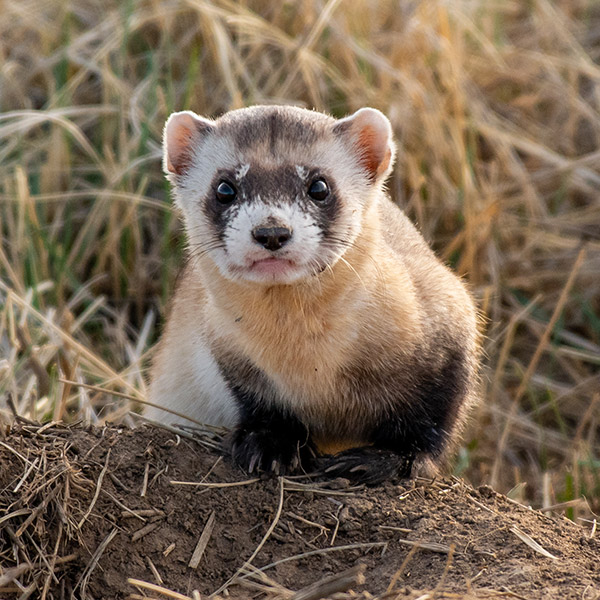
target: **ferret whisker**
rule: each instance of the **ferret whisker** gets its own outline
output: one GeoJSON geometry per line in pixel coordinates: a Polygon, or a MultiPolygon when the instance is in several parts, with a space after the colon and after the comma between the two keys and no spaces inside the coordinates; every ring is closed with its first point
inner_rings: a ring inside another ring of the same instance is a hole
{"type": "Polygon", "coordinates": [[[294,289],[294,292],[293,296],[295,300],[296,305],[298,308],[302,316],[303,320],[306,320],[306,314],[304,310],[304,306],[302,302],[301,295],[298,289],[294,289]]]}
{"type": "Polygon", "coordinates": [[[343,256],[340,256],[338,260],[342,261],[356,276],[359,281],[365,290],[366,291],[367,291],[367,287],[357,271],[356,270],[352,265],[351,263],[346,260],[343,256]]]}
{"type": "Polygon", "coordinates": [[[201,244],[191,245],[189,246],[185,264],[186,266],[190,265],[193,270],[201,259],[212,251],[216,249],[225,247],[223,243],[218,240],[213,240],[201,244]]]}

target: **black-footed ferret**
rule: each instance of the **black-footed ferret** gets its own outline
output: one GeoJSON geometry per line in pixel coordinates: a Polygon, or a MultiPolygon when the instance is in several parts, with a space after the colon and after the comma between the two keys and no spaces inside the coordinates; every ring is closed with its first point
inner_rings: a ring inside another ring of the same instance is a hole
{"type": "MultiPolygon", "coordinates": [[[[477,398],[478,342],[476,310],[463,283],[437,259],[413,224],[388,198],[382,187],[393,165],[395,149],[389,120],[376,109],[364,108],[341,121],[317,112],[286,106],[259,106],[228,112],[213,122],[187,111],[172,114],[164,132],[164,169],[174,188],[176,203],[183,214],[189,241],[189,261],[180,279],[153,368],[149,400],[208,424],[233,427],[230,447],[234,461],[248,471],[286,472],[299,467],[312,468],[315,456],[338,455],[328,463],[330,472],[374,483],[394,474],[414,474],[413,463],[427,473],[442,461],[460,433],[467,410],[477,398]]],[[[169,420],[169,413],[153,407],[145,412],[153,419],[169,420]]]]}

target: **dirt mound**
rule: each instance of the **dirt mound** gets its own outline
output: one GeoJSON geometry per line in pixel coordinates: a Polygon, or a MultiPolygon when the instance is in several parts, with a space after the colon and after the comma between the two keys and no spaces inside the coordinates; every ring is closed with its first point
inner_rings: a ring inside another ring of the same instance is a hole
{"type": "Polygon", "coordinates": [[[545,515],[520,506],[486,487],[475,490],[459,480],[415,481],[369,489],[348,487],[345,481],[315,483],[305,478],[250,480],[211,449],[211,438],[147,427],[132,431],[118,428],[86,429],[79,427],[21,425],[6,433],[0,444],[0,598],[198,598],[212,593],[237,598],[322,598],[337,591],[337,598],[429,598],[434,592],[438,598],[573,598],[591,600],[600,596],[599,540],[563,517],[545,515]],[[127,578],[141,580],[136,586],[127,578]],[[150,583],[164,590],[152,590],[150,583]]]}

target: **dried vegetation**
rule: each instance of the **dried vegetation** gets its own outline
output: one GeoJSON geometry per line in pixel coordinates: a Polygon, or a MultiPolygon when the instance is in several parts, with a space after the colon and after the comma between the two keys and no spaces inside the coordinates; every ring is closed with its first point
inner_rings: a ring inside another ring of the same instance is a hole
{"type": "Polygon", "coordinates": [[[210,450],[217,438],[214,433],[190,429],[173,432],[149,426],[133,430],[111,427],[95,428],[49,423],[43,426],[20,423],[0,445],[0,596],[13,598],[137,600],[175,598],[180,600],[261,598],[265,600],[399,600],[535,598],[594,599],[600,592],[600,574],[596,566],[600,544],[595,527],[581,528],[559,514],[531,510],[493,491],[488,485],[475,489],[456,478],[429,481],[422,479],[386,485],[373,490],[338,480],[315,481],[307,477],[239,480],[244,475],[210,450]]]}
{"type": "MultiPolygon", "coordinates": [[[[211,0],[48,1],[4,0],[0,30],[0,409],[10,419],[9,397],[17,413],[34,420],[83,419],[96,424],[123,419],[145,396],[145,368],[182,258],[184,243],[159,165],[161,125],[171,110],[190,108],[208,116],[251,103],[295,103],[342,115],[368,104],[389,114],[400,142],[398,165],[389,187],[394,199],[413,217],[439,253],[467,278],[480,302],[486,337],[485,398],[458,458],[455,471],[477,484],[486,482],[540,508],[586,496],[593,509],[600,508],[600,106],[600,9],[594,0],[476,0],[412,2],[352,0],[282,2],[211,0]]],[[[572,518],[593,518],[583,503],[566,509],[572,518]]]]}

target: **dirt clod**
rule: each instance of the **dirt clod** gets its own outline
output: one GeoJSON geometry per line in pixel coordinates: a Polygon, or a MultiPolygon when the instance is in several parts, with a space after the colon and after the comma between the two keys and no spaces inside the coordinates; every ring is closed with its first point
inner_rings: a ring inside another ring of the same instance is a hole
{"type": "Polygon", "coordinates": [[[192,599],[218,592],[234,598],[292,598],[295,591],[302,590],[301,598],[320,598],[329,593],[338,598],[414,598],[435,592],[437,598],[600,598],[599,541],[582,528],[560,516],[544,514],[518,505],[484,485],[476,490],[459,480],[411,481],[369,489],[299,478],[262,480],[248,477],[202,443],[158,428],[144,427],[133,431],[115,427],[85,429],[81,427],[19,425],[6,432],[0,443],[0,597],[19,597],[30,591],[30,597],[103,599],[162,598],[160,587],[192,599]]]}

